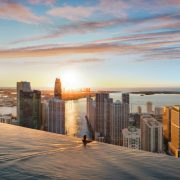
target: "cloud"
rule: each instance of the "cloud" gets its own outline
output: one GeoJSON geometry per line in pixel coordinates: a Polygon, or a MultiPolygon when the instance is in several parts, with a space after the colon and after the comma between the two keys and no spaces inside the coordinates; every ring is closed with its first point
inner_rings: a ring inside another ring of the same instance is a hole
{"type": "MultiPolygon", "coordinates": [[[[89,9],[86,13],[82,7],[82,6],[75,7],[67,6],[65,6],[57,9],[53,14],[62,17],[64,13],[73,17],[67,17],[74,21],[69,23],[71,24],[60,26],[53,26],[51,32],[46,34],[37,36],[20,39],[11,43],[18,44],[16,43],[35,41],[49,39],[53,39],[70,35],[81,34],[83,35],[87,33],[98,32],[103,32],[100,30],[108,30],[108,28],[117,27],[121,27],[125,29],[124,34],[121,32],[115,35],[111,34],[106,34],[106,38],[90,42],[86,44],[80,43],[75,45],[71,44],[55,45],[47,45],[27,47],[16,49],[9,49],[0,51],[0,58],[9,57],[9,58],[20,57],[40,57],[79,54],[91,53],[96,54],[104,54],[108,53],[121,55],[125,54],[138,55],[147,60],[160,58],[165,59],[163,52],[169,56],[166,57],[171,57],[163,50],[168,47],[174,47],[167,52],[175,55],[172,55],[176,59],[178,59],[179,53],[174,51],[175,47],[179,45],[180,37],[180,21],[179,23],[180,14],[176,13],[167,13],[157,14],[145,16],[129,17],[117,17],[111,19],[105,20],[90,21],[86,20],[82,21],[77,21],[81,16],[86,17],[91,16],[93,11],[95,11],[96,7],[91,11],[91,7],[83,7],[89,9]],[[70,13],[72,10],[72,14],[70,13]]],[[[110,6],[110,1],[99,1],[99,4],[106,13],[112,9],[107,7],[116,8],[114,4],[110,6]]],[[[130,8],[130,5],[123,4],[122,1],[117,1],[119,2],[118,7],[122,7],[124,9],[130,8]]],[[[144,3],[146,7],[149,2],[142,1],[134,2],[132,6],[136,6],[144,3]]],[[[178,2],[173,1],[174,4],[178,2]]],[[[54,8],[50,10],[56,10],[54,8]]]]}
{"type": "MultiPolygon", "coordinates": [[[[100,30],[104,30],[107,28],[115,27],[117,26],[136,25],[136,27],[142,31],[144,30],[139,26],[137,26],[137,24],[142,25],[140,24],[147,23],[148,23],[156,21],[157,24],[157,20],[158,21],[157,28],[160,28],[160,24],[159,21],[161,22],[165,19],[169,19],[170,22],[171,20],[171,27],[174,26],[174,28],[179,24],[175,23],[177,24],[173,24],[173,20],[179,19],[177,15],[165,14],[161,14],[163,15],[157,15],[149,17],[137,18],[128,18],[130,19],[122,18],[116,18],[108,20],[100,21],[86,21],[74,22],[68,25],[60,26],[53,28],[52,32],[51,32],[47,34],[30,37],[17,40],[9,43],[10,44],[15,44],[25,42],[35,41],[47,39],[52,39],[60,37],[63,37],[67,35],[82,34],[84,34],[97,31],[100,30]]],[[[162,25],[162,29],[163,27],[164,26],[170,26],[169,22],[167,25],[166,23],[162,25]]],[[[153,26],[149,27],[148,26],[148,30],[153,28],[151,27],[153,26]]],[[[156,27],[154,23],[154,28],[156,27]]]]}
{"type": "Polygon", "coordinates": [[[46,5],[50,4],[53,4],[57,1],[55,0],[29,0],[27,1],[31,4],[35,4],[33,5],[38,4],[48,4],[46,5]]]}
{"type": "MultiPolygon", "coordinates": [[[[76,65],[89,64],[87,65],[94,64],[92,65],[102,63],[106,61],[106,59],[100,58],[84,58],[82,59],[63,59],[62,61],[62,59],[47,61],[43,61],[43,65],[54,66],[60,65],[63,66],[71,66],[76,65]]],[[[5,60],[1,60],[1,64],[11,65],[15,66],[15,65],[17,66],[25,64],[26,65],[37,66],[42,65],[42,60],[36,59],[37,60],[26,59],[15,61],[14,61],[11,59],[7,59],[5,60]]]]}
{"type": "Polygon", "coordinates": [[[74,21],[85,19],[90,17],[96,13],[114,15],[112,16],[119,17],[126,17],[127,15],[124,11],[124,9],[126,9],[129,7],[128,4],[122,1],[112,0],[111,1],[107,0],[100,0],[98,4],[93,6],[72,6],[68,5],[61,7],[55,7],[49,10],[47,13],[52,16],[60,17],[65,18],[69,20],[74,21]]]}
{"type": "Polygon", "coordinates": [[[83,7],[81,6],[75,7],[69,6],[66,6],[62,7],[54,8],[49,11],[48,12],[49,15],[54,16],[65,18],[69,20],[73,20],[72,21],[81,19],[81,20],[86,18],[92,15],[95,10],[94,8],[83,7]]]}
{"type": "MultiPolygon", "coordinates": [[[[122,0],[99,0],[98,3],[92,6],[86,6],[80,5],[82,6],[77,6],[65,5],[61,7],[54,7],[47,12],[49,15],[69,19],[67,20],[75,21],[89,18],[90,17],[97,14],[100,15],[107,15],[111,17],[112,16],[118,18],[127,18],[130,11],[144,10],[149,12],[147,13],[159,13],[160,10],[165,10],[171,7],[177,8],[176,7],[180,6],[180,1],[178,0],[153,0],[149,1],[145,0],[137,0],[139,1],[131,0],[126,1],[122,0]]],[[[33,1],[37,1],[39,0],[35,0],[33,1]]]]}
{"type": "Polygon", "coordinates": [[[120,42],[129,43],[133,43],[133,42],[137,44],[142,42],[144,45],[144,43],[160,41],[164,42],[169,40],[173,41],[179,41],[180,39],[180,30],[169,30],[167,31],[161,32],[143,33],[134,34],[130,35],[118,36],[110,38],[108,38],[100,39],[93,42],[98,43],[105,43],[120,42]]]}
{"type": "Polygon", "coordinates": [[[114,15],[112,16],[116,17],[127,17],[127,13],[126,11],[129,7],[129,3],[124,2],[126,1],[108,0],[100,0],[99,3],[98,7],[97,5],[97,10],[104,14],[114,15]]]}
{"type": "MultiPolygon", "coordinates": [[[[7,58],[32,57],[40,57],[55,56],[66,55],[79,54],[96,53],[109,52],[116,51],[120,51],[120,49],[119,45],[113,44],[92,44],[88,44],[86,45],[72,46],[62,47],[42,48],[42,46],[41,46],[40,50],[37,45],[36,48],[31,48],[33,47],[28,48],[24,48],[12,49],[4,50],[0,51],[0,58],[7,58]]],[[[124,48],[122,47],[121,47],[122,49],[124,48]]]]}
{"type": "Polygon", "coordinates": [[[58,45],[50,45],[29,47],[23,48],[14,49],[0,50],[0,59],[7,58],[35,57],[49,57],[66,55],[85,54],[104,55],[108,54],[121,56],[122,55],[137,55],[142,59],[146,60],[146,61],[159,58],[159,60],[168,59],[164,57],[174,57],[173,58],[177,60],[179,56],[177,45],[180,44],[180,31],[173,32],[163,32],[144,34],[139,34],[127,36],[123,36],[117,37],[110,39],[106,39],[92,42],[88,44],[71,45],[66,45],[62,46],[58,45]],[[170,56],[170,54],[174,54],[172,55],[170,56]]]}
{"type": "Polygon", "coordinates": [[[21,39],[8,43],[11,44],[15,44],[25,42],[42,40],[47,39],[53,39],[59,37],[63,37],[66,35],[83,34],[89,33],[92,32],[105,28],[116,26],[121,22],[125,20],[119,19],[113,19],[115,20],[99,21],[101,22],[96,21],[86,22],[80,22],[70,23],[72,24],[57,27],[50,33],[48,34],[35,36],[21,39]]]}
{"type": "Polygon", "coordinates": [[[16,3],[9,2],[7,3],[1,4],[0,11],[0,18],[3,19],[13,20],[25,23],[32,24],[36,24],[43,23],[47,22],[47,18],[35,15],[31,10],[23,5],[16,3]]]}
{"type": "Polygon", "coordinates": [[[66,63],[71,64],[75,64],[90,63],[94,63],[92,64],[96,63],[100,63],[105,61],[105,59],[95,58],[86,58],[84,59],[78,59],[72,60],[68,60],[63,63],[68,64],[66,63]]]}

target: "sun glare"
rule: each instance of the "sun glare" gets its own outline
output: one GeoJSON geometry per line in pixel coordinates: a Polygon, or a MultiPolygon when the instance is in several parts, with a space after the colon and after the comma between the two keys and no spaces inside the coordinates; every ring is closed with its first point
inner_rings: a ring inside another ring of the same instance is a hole
{"type": "Polygon", "coordinates": [[[82,88],[83,86],[82,81],[82,77],[79,75],[81,74],[73,70],[70,70],[62,72],[60,77],[61,77],[62,84],[63,88],[67,89],[65,90],[75,89],[82,88]]]}

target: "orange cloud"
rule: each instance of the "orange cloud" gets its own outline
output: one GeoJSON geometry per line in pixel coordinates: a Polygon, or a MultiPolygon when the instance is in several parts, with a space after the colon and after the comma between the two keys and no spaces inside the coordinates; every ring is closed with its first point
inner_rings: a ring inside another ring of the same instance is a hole
{"type": "Polygon", "coordinates": [[[120,47],[118,45],[100,44],[102,45],[88,44],[90,45],[85,45],[70,47],[60,47],[48,48],[38,49],[38,45],[34,50],[32,47],[28,48],[22,48],[16,49],[4,50],[0,51],[0,58],[7,58],[26,57],[38,57],[55,56],[66,55],[75,54],[79,54],[94,53],[109,52],[116,51],[120,51],[120,47]]]}
{"type": "Polygon", "coordinates": [[[15,3],[9,2],[11,3],[7,3],[1,4],[0,11],[0,18],[3,19],[13,20],[25,23],[32,24],[36,24],[43,23],[47,22],[47,18],[35,15],[30,9],[20,4],[16,3],[15,3]]]}
{"type": "Polygon", "coordinates": [[[96,8],[90,8],[84,7],[78,6],[80,7],[64,6],[66,7],[62,7],[54,8],[49,11],[48,12],[49,15],[54,16],[65,18],[71,20],[75,20],[84,19],[92,15],[95,9],[96,8]]]}

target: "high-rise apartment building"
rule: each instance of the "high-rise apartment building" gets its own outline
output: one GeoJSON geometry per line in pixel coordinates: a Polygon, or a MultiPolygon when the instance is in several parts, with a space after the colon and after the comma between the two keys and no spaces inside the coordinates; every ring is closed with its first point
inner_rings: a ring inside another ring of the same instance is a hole
{"type": "Polygon", "coordinates": [[[47,131],[48,127],[47,124],[49,116],[49,106],[48,101],[44,100],[45,101],[41,102],[41,129],[47,131]]]}
{"type": "Polygon", "coordinates": [[[22,81],[21,82],[17,82],[17,120],[21,119],[20,118],[20,91],[28,92],[32,91],[31,90],[30,82],[22,81]]]}
{"type": "Polygon", "coordinates": [[[163,145],[162,124],[155,119],[156,118],[150,117],[149,117],[145,115],[141,117],[141,148],[146,151],[155,152],[159,152],[160,154],[163,150],[163,145]]]}
{"type": "Polygon", "coordinates": [[[61,83],[60,79],[56,78],[55,82],[54,91],[54,97],[57,98],[62,99],[62,92],[61,83]]]}
{"type": "Polygon", "coordinates": [[[65,134],[65,101],[60,98],[62,98],[62,94],[61,85],[60,79],[58,79],[56,78],[54,90],[54,98],[52,98],[48,101],[48,105],[47,107],[44,103],[44,108],[46,112],[45,114],[49,116],[44,120],[46,121],[45,126],[45,128],[47,131],[61,134],[65,134]]]}
{"type": "Polygon", "coordinates": [[[136,128],[137,127],[129,127],[127,128],[126,128],[122,130],[123,138],[123,146],[126,147],[134,149],[141,149],[141,130],[136,128]]]}
{"type": "Polygon", "coordinates": [[[142,113],[142,109],[141,106],[139,106],[137,107],[137,111],[140,115],[142,113]]]}
{"type": "Polygon", "coordinates": [[[96,104],[95,100],[92,99],[94,98],[88,97],[87,98],[87,117],[90,124],[92,128],[93,133],[95,133],[95,126],[96,112],[96,104]]]}
{"type": "Polygon", "coordinates": [[[39,129],[40,129],[41,123],[41,92],[36,90],[32,91],[26,91],[20,90],[19,103],[20,112],[19,113],[19,124],[22,126],[30,128],[39,129]]]}
{"type": "Polygon", "coordinates": [[[61,134],[65,134],[65,102],[62,100],[57,98],[53,98],[49,100],[48,111],[48,115],[49,115],[47,119],[46,125],[47,127],[47,131],[61,134]]]}
{"type": "Polygon", "coordinates": [[[97,93],[96,96],[96,114],[95,125],[95,129],[96,133],[99,133],[101,137],[102,136],[105,136],[105,116],[107,112],[105,111],[108,111],[105,105],[105,104],[108,100],[109,98],[109,94],[107,93],[97,93]]]}
{"type": "Polygon", "coordinates": [[[162,116],[163,114],[163,108],[161,107],[155,107],[155,115],[158,116],[162,116]]]}
{"type": "Polygon", "coordinates": [[[171,142],[169,144],[169,149],[174,156],[179,157],[180,157],[180,106],[178,105],[174,106],[173,106],[171,110],[171,142]]]}
{"type": "Polygon", "coordinates": [[[102,141],[109,143],[110,143],[110,105],[113,101],[113,99],[108,97],[110,96],[109,95],[104,93],[98,93],[95,100],[92,99],[94,98],[88,97],[87,100],[87,116],[90,123],[92,127],[92,129],[94,133],[95,139],[98,140],[103,137],[104,140],[102,141]],[[97,110],[97,105],[95,104],[98,104],[98,109],[97,110]],[[98,124],[96,120],[100,121],[99,122],[98,124]],[[98,103],[97,102],[98,100],[98,103]],[[101,113],[103,114],[100,114],[101,113]]]}
{"type": "Polygon", "coordinates": [[[163,117],[163,108],[161,107],[155,107],[154,113],[155,117],[155,119],[162,123],[163,117]]]}
{"type": "Polygon", "coordinates": [[[163,109],[163,135],[165,140],[167,141],[171,141],[171,111],[172,107],[168,106],[165,106],[163,109]]]}
{"type": "Polygon", "coordinates": [[[91,125],[94,132],[94,136],[96,140],[103,139],[104,142],[119,145],[123,145],[122,130],[123,129],[128,127],[129,109],[129,94],[126,93],[122,95],[123,103],[117,100],[114,104],[112,98],[109,98],[109,94],[104,92],[101,92],[96,94],[95,100],[92,99],[94,98],[88,97],[87,100],[87,117],[91,125]]]}
{"type": "Polygon", "coordinates": [[[147,113],[152,113],[153,112],[152,107],[152,102],[147,102],[146,106],[147,104],[147,113]]]}
{"type": "Polygon", "coordinates": [[[105,110],[104,117],[104,127],[105,125],[104,129],[105,127],[104,133],[105,137],[105,141],[106,143],[110,143],[111,141],[110,128],[111,124],[110,119],[110,107],[113,102],[113,99],[111,98],[107,98],[109,99],[105,99],[105,103],[104,106],[105,110]]]}
{"type": "Polygon", "coordinates": [[[116,102],[111,104],[110,107],[110,130],[111,144],[120,145],[124,144],[123,143],[122,129],[127,128],[128,126],[129,107],[129,104],[125,103],[123,105],[120,101],[116,101],[116,102]]]}
{"type": "Polygon", "coordinates": [[[129,104],[129,93],[122,93],[122,104],[126,103],[129,104]]]}

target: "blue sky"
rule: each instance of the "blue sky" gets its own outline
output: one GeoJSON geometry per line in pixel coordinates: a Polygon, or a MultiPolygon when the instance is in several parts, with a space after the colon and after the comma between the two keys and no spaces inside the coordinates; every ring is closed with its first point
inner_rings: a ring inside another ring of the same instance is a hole
{"type": "Polygon", "coordinates": [[[33,87],[52,87],[56,77],[61,77],[65,88],[94,87],[112,88],[131,87],[179,87],[180,77],[180,12],[180,0],[83,0],[5,0],[0,2],[0,86],[15,86],[17,81],[25,80],[31,82],[33,87]]]}

